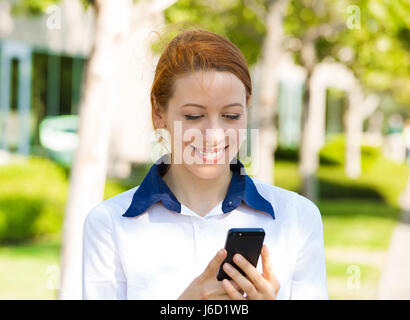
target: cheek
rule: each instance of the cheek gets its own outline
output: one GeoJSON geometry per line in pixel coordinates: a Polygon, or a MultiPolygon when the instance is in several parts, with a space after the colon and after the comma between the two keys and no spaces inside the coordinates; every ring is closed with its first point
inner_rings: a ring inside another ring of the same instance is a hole
{"type": "Polygon", "coordinates": [[[178,146],[182,146],[184,148],[196,140],[198,144],[202,143],[202,134],[196,125],[187,124],[186,121],[176,121],[172,126],[170,131],[171,141],[172,146],[179,148],[178,146]]]}
{"type": "Polygon", "coordinates": [[[240,120],[235,122],[235,124],[232,124],[229,128],[225,130],[227,138],[228,139],[236,141],[236,144],[238,148],[243,141],[244,137],[246,137],[247,133],[247,124],[246,120],[240,120]]]}

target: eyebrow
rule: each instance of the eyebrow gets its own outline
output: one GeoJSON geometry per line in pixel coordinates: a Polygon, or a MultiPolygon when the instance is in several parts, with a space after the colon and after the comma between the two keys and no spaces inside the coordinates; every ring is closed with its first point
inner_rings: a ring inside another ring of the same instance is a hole
{"type": "MultiPolygon", "coordinates": [[[[181,108],[187,106],[194,106],[202,108],[207,108],[204,106],[199,104],[191,103],[187,103],[183,105],[182,104],[181,108]]],[[[245,107],[240,103],[230,103],[232,104],[225,105],[223,108],[234,106],[241,106],[243,108],[245,107]]]]}

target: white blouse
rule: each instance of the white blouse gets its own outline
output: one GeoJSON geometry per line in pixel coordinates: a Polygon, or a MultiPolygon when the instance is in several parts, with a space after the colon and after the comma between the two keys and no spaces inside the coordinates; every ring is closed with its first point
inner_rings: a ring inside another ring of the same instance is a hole
{"type": "MultiPolygon", "coordinates": [[[[154,164],[140,185],[102,202],[89,212],[84,222],[83,243],[82,287],[84,299],[177,299],[195,277],[201,274],[218,250],[224,247],[227,233],[230,228],[262,228],[266,231],[264,243],[268,247],[274,272],[280,284],[278,299],[328,299],[322,218],[320,212],[313,202],[297,193],[280,188],[238,173],[243,166],[238,159],[238,165],[231,164],[231,168],[234,172],[226,198],[202,217],[179,202],[168,188],[161,177],[162,164],[154,164]]],[[[256,268],[262,273],[261,258],[256,268]]]]}

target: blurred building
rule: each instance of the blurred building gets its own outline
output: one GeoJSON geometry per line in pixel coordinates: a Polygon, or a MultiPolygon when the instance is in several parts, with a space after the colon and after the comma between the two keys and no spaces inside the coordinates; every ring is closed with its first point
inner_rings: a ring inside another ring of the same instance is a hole
{"type": "MultiPolygon", "coordinates": [[[[13,13],[12,1],[0,1],[0,149],[21,154],[43,154],[40,142],[40,124],[45,118],[64,115],[77,115],[80,107],[81,93],[87,60],[91,51],[94,37],[95,18],[92,6],[85,9],[79,0],[66,0],[57,5],[49,6],[44,14],[13,13]]],[[[124,84],[115,114],[112,138],[110,145],[109,175],[126,176],[130,171],[131,163],[150,162],[150,139],[152,130],[149,97],[149,90],[153,75],[156,58],[149,53],[150,31],[163,24],[163,18],[161,13],[156,19],[147,19],[143,21],[139,17],[139,32],[133,35],[133,47],[129,49],[133,63],[130,67],[135,69],[135,77],[124,79],[124,84]]]]}
{"type": "Polygon", "coordinates": [[[91,49],[93,29],[93,15],[90,10],[86,11],[75,1],[64,1],[60,7],[54,6],[49,15],[12,14],[12,1],[1,1],[0,6],[0,120],[0,148],[25,154],[31,153],[33,148],[38,142],[38,130],[39,124],[44,117],[60,115],[77,114],[79,105],[83,74],[87,57],[91,49]]]}
{"type": "MultiPolygon", "coordinates": [[[[295,149],[299,148],[301,139],[303,118],[303,98],[305,89],[306,73],[304,68],[295,64],[290,53],[283,55],[279,64],[278,77],[279,87],[277,109],[277,120],[276,127],[278,128],[277,141],[278,147],[286,149],[295,149]]],[[[335,134],[340,134],[345,132],[344,114],[346,113],[348,105],[346,92],[330,87],[325,90],[325,115],[324,134],[326,139],[335,134]]],[[[259,86],[260,67],[257,63],[251,70],[253,86],[252,106],[257,106],[252,108],[250,115],[251,121],[257,118],[255,114],[259,111],[257,110],[260,84],[259,86]]]]}

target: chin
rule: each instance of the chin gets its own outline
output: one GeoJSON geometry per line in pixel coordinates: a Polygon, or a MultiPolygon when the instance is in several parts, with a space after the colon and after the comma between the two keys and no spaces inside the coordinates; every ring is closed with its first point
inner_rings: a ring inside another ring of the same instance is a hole
{"type": "Polygon", "coordinates": [[[229,163],[224,163],[220,164],[197,164],[187,165],[187,168],[192,174],[201,179],[214,179],[221,175],[226,169],[228,166],[229,168],[229,163]]]}
{"type": "Polygon", "coordinates": [[[236,155],[237,151],[232,155],[231,152],[233,150],[226,146],[223,157],[218,160],[214,160],[217,162],[213,163],[212,164],[212,160],[208,160],[210,162],[206,162],[207,160],[198,158],[198,155],[193,152],[189,155],[192,157],[190,162],[193,160],[193,163],[189,163],[184,162],[183,164],[188,171],[195,176],[201,179],[214,179],[223,174],[225,170],[229,170],[230,162],[236,155]]]}
{"type": "Polygon", "coordinates": [[[185,164],[186,167],[192,174],[201,179],[214,179],[218,177],[226,171],[224,170],[229,170],[230,166],[230,158],[228,154],[226,154],[224,160],[219,163],[211,164],[213,163],[201,163],[185,164]]]}

